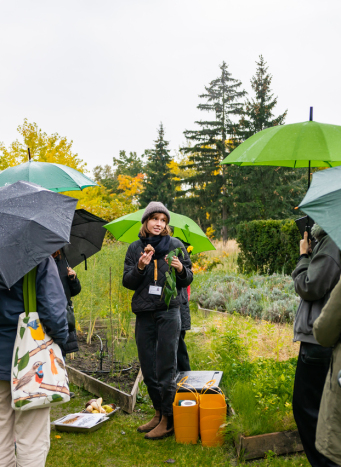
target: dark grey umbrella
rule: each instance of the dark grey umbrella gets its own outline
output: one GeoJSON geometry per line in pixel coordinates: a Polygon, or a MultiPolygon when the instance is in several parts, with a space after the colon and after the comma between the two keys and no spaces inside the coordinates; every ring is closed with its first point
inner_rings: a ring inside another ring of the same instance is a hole
{"type": "Polygon", "coordinates": [[[99,251],[100,251],[106,231],[103,227],[108,222],[83,209],[79,209],[74,212],[74,217],[71,229],[70,240],[70,244],[66,245],[63,249],[67,261],[72,268],[84,261],[86,265],[86,259],[99,251]]]}
{"type": "Polygon", "coordinates": [[[44,259],[69,242],[70,231],[77,201],[76,199],[52,192],[38,185],[23,181],[19,181],[13,184],[0,188],[0,287],[9,288],[44,259]]]}

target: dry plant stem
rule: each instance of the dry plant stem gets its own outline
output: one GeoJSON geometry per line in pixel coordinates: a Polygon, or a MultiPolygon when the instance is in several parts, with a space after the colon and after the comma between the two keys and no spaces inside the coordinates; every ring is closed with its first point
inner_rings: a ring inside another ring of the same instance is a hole
{"type": "Polygon", "coordinates": [[[112,355],[111,364],[111,371],[113,371],[114,352],[113,333],[113,329],[112,310],[112,282],[111,267],[110,265],[109,272],[109,308],[110,318],[111,338],[112,355]]]}
{"type": "MultiPolygon", "coordinates": [[[[90,301],[90,315],[89,332],[87,341],[89,345],[90,344],[91,344],[92,331],[91,330],[92,312],[93,300],[92,301],[93,293],[93,281],[91,281],[90,301]]],[[[93,267],[95,270],[96,258],[94,258],[94,262],[93,267]]],[[[94,329],[94,326],[93,327],[94,329]]]]}

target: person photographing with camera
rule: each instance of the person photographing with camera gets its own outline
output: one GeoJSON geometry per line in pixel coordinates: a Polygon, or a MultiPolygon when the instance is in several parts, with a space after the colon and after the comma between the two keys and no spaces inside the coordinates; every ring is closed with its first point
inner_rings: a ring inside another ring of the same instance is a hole
{"type": "Polygon", "coordinates": [[[322,309],[329,299],[331,292],[339,281],[341,269],[340,252],[337,246],[321,227],[315,223],[310,233],[318,242],[311,253],[308,232],[304,232],[304,237],[300,242],[300,256],[296,267],[292,274],[296,291],[301,298],[294,322],[294,341],[300,341],[300,348],[295,377],[293,400],[293,412],[304,449],[310,464],[314,467],[333,467],[337,465],[322,454],[315,448],[316,429],[321,399],[332,353],[332,348],[325,348],[318,344],[313,334],[313,326],[316,319],[320,316],[322,309]]]}

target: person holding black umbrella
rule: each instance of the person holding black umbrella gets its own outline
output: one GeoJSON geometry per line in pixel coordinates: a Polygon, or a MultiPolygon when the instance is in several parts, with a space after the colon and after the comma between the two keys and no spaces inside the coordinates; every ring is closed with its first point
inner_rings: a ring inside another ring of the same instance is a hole
{"type": "Polygon", "coordinates": [[[73,306],[71,298],[77,295],[81,292],[81,285],[75,271],[69,266],[63,250],[63,249],[57,251],[52,255],[56,263],[58,271],[64,290],[67,301],[67,313],[69,333],[69,337],[67,341],[61,348],[64,358],[66,354],[76,352],[79,350],[78,346],[77,335],[75,327],[75,319],[73,306]]]}

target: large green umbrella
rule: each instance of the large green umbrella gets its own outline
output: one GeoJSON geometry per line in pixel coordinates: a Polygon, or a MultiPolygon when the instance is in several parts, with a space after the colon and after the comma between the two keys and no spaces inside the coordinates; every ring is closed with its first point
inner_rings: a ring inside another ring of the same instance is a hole
{"type": "Polygon", "coordinates": [[[45,162],[35,162],[31,160],[30,161],[13,167],[9,167],[0,173],[0,187],[20,181],[28,181],[39,185],[51,191],[58,192],[81,190],[87,187],[94,186],[98,184],[80,172],[65,165],[45,162]]]}
{"type": "Polygon", "coordinates": [[[338,246],[341,250],[341,166],[314,173],[311,185],[305,197],[299,206],[302,210],[326,231],[338,246]]]}
{"type": "MultiPolygon", "coordinates": [[[[192,220],[188,217],[170,211],[171,217],[170,226],[174,227],[174,237],[177,237],[193,246],[192,254],[196,254],[204,251],[215,250],[215,248],[200,227],[192,220]]],[[[108,231],[112,233],[117,240],[124,242],[131,243],[138,240],[138,234],[141,227],[141,219],[144,212],[144,209],[132,213],[118,218],[104,226],[108,231]]]]}
{"type": "Polygon", "coordinates": [[[265,129],[252,136],[235,149],[222,162],[222,164],[233,164],[241,166],[280,166],[296,168],[308,168],[308,188],[310,183],[310,167],[332,167],[341,165],[341,126],[319,123],[312,120],[312,107],[310,113],[310,121],[300,123],[276,126],[265,129]]]}

